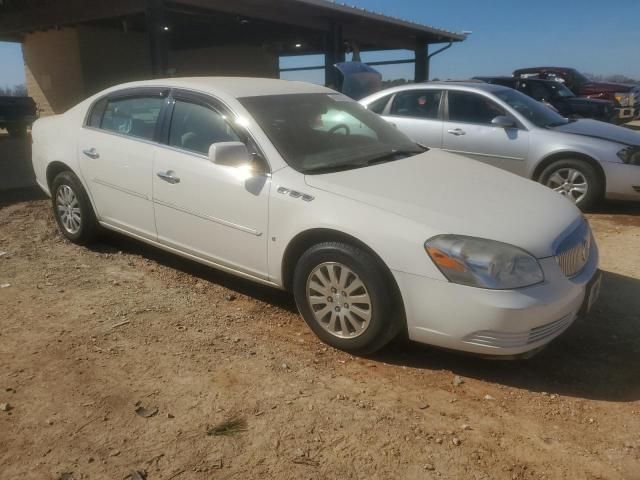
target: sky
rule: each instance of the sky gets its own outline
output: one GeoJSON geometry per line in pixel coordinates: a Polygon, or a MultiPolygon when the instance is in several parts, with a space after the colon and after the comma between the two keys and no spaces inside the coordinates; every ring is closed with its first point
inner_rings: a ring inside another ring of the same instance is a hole
{"type": "MultiPolygon", "coordinates": [[[[572,66],[583,72],[602,75],[621,74],[640,79],[640,0],[345,0],[348,4],[421,23],[458,32],[473,31],[468,39],[432,59],[431,78],[467,78],[477,75],[509,74],[518,67],[544,65],[572,66]]],[[[0,86],[13,85],[25,82],[20,45],[0,42],[0,86]]],[[[386,79],[413,77],[413,64],[408,65],[377,67],[386,79]]],[[[383,60],[412,57],[410,52],[385,52],[363,55],[363,61],[383,60]]],[[[324,78],[322,72],[297,72],[286,77],[319,81],[324,78]]],[[[304,60],[282,59],[281,66],[300,65],[304,60]]],[[[307,65],[318,65],[323,61],[317,57],[306,60],[307,65]]]]}

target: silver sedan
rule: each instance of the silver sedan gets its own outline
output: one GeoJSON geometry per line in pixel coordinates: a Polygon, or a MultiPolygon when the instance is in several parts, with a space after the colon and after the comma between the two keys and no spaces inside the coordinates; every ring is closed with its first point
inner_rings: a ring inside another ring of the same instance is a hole
{"type": "Polygon", "coordinates": [[[640,200],[640,133],[621,127],[593,120],[568,120],[542,104],[515,90],[497,85],[469,82],[429,82],[431,83],[406,85],[381,91],[360,101],[368,109],[379,114],[417,142],[432,148],[438,148],[467,156],[539,182],[567,197],[583,210],[589,209],[605,198],[624,200],[640,200]]]}

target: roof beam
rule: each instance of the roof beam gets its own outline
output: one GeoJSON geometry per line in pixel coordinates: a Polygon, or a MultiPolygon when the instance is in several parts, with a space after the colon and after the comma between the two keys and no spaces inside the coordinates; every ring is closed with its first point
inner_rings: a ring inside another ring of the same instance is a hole
{"type": "Polygon", "coordinates": [[[114,17],[143,12],[145,8],[145,0],[93,0],[89,2],[82,0],[58,0],[39,7],[31,8],[18,13],[4,13],[0,5],[0,35],[9,35],[73,24],[105,18],[114,17]]]}
{"type": "Polygon", "coordinates": [[[228,0],[173,0],[173,3],[183,4],[210,10],[214,10],[219,12],[263,20],[315,30],[328,31],[330,27],[330,22],[328,17],[319,17],[310,15],[308,10],[300,10],[300,6],[296,7],[291,5],[291,2],[271,2],[266,8],[263,0],[248,0],[231,2],[228,0]]]}

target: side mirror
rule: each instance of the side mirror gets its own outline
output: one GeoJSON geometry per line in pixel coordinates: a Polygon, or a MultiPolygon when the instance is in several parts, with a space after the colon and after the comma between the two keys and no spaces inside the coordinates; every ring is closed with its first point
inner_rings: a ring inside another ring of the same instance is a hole
{"type": "Polygon", "coordinates": [[[514,128],[518,126],[514,118],[506,115],[501,115],[492,119],[491,124],[496,127],[508,129],[506,128],[514,128]]]}
{"type": "Polygon", "coordinates": [[[219,142],[211,145],[209,149],[209,160],[215,164],[236,167],[249,164],[253,161],[245,144],[241,142],[219,142]]]}

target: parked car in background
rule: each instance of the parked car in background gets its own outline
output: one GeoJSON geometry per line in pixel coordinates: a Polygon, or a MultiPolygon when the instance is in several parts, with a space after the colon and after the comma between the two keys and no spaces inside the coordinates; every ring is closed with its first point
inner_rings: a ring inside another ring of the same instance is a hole
{"type": "Polygon", "coordinates": [[[370,352],[381,348],[403,329],[415,341],[477,353],[508,356],[534,352],[565,331],[579,313],[588,311],[597,296],[601,276],[597,273],[598,251],[586,221],[575,206],[537,184],[471,160],[439,150],[428,151],[348,97],[317,85],[269,79],[227,78],[197,78],[146,81],[113,87],[92,97],[63,114],[38,120],[33,127],[33,164],[39,186],[52,197],[53,212],[63,236],[82,245],[94,239],[99,227],[115,230],[177,254],[261,283],[291,291],[308,326],[328,345],[354,352],[370,352]]]}
{"type": "Polygon", "coordinates": [[[550,80],[558,81],[565,84],[572,92],[581,97],[609,100],[615,102],[615,106],[618,116],[618,123],[625,123],[640,117],[640,85],[591,81],[584,75],[572,68],[556,67],[535,67],[519,69],[513,72],[513,77],[529,78],[533,77],[550,80]]]}
{"type": "MultiPolygon", "coordinates": [[[[592,120],[568,120],[539,102],[511,88],[479,82],[432,82],[400,86],[379,92],[360,101],[370,110],[379,114],[416,141],[427,146],[461,154],[537,181],[565,196],[584,210],[590,209],[604,198],[628,200],[640,200],[640,134],[629,129],[592,120]]],[[[517,193],[511,192],[509,199],[517,193]]]]}
{"type": "Polygon", "coordinates": [[[6,129],[11,136],[24,136],[27,132],[28,127],[37,119],[37,108],[35,103],[31,97],[9,96],[0,96],[0,128],[6,129]]]}
{"type": "Polygon", "coordinates": [[[489,77],[481,76],[474,79],[515,89],[536,100],[546,104],[551,107],[563,116],[569,118],[589,118],[610,123],[617,123],[618,117],[614,102],[607,100],[594,99],[582,97],[578,97],[561,82],[531,78],[505,77],[489,77]]]}

